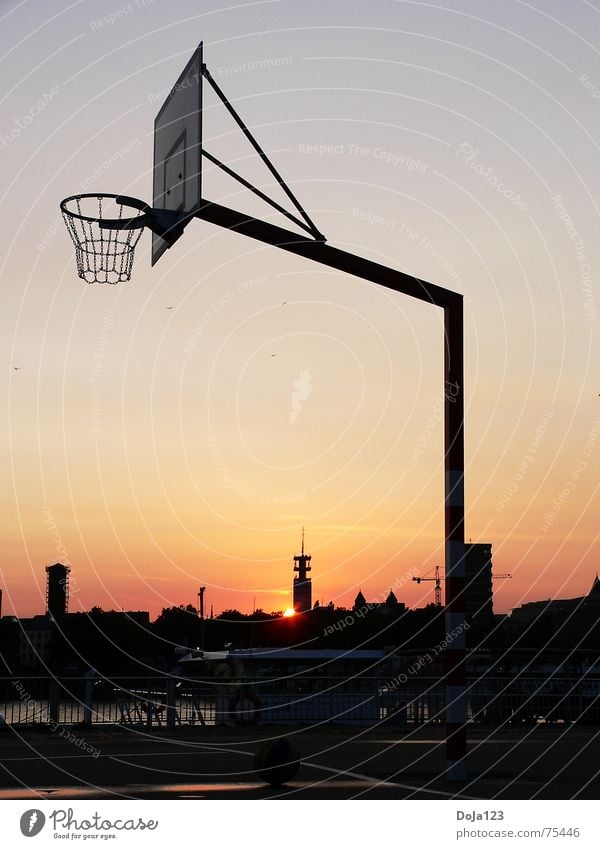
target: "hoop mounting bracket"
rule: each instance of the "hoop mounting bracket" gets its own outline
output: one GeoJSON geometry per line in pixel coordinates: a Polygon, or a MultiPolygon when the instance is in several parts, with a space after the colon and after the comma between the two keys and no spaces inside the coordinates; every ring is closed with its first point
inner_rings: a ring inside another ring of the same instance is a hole
{"type": "Polygon", "coordinates": [[[99,226],[103,229],[128,230],[146,227],[169,243],[170,247],[181,235],[186,225],[195,215],[191,214],[155,208],[138,199],[120,195],[116,197],[117,203],[126,204],[142,211],[142,215],[132,219],[125,219],[121,220],[111,219],[99,222],[99,226]]]}

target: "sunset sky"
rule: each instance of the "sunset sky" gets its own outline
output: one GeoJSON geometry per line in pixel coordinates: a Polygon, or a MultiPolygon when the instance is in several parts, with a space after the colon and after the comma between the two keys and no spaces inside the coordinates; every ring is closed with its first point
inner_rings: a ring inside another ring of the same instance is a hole
{"type": "MultiPolygon", "coordinates": [[[[330,243],[460,292],[465,298],[467,540],[492,543],[494,570],[514,577],[495,583],[495,612],[503,612],[530,600],[586,594],[600,565],[600,358],[599,353],[600,53],[600,9],[582,0],[391,2],[215,2],[148,0],[0,2],[1,353],[3,368],[0,586],[4,593],[3,613],[27,616],[44,611],[45,565],[61,560],[72,565],[71,611],[102,608],[148,609],[153,617],[168,605],[193,603],[202,584],[207,607],[282,610],[291,605],[292,569],[304,524],[313,567],[313,599],[349,606],[360,588],[368,600],[382,600],[393,585],[399,600],[416,607],[433,600],[433,584],[410,582],[412,568],[426,576],[443,563],[442,313],[435,308],[193,220],[180,241],[151,269],[149,233],[141,238],[131,283],[87,286],[76,274],[74,251],[58,210],[61,198],[82,191],[120,192],[152,200],[153,117],[201,39],[209,68],[330,243]]],[[[269,192],[273,181],[216,102],[206,98],[205,147],[269,192]]],[[[285,225],[284,220],[237,185],[206,171],[205,197],[285,225]]]]}

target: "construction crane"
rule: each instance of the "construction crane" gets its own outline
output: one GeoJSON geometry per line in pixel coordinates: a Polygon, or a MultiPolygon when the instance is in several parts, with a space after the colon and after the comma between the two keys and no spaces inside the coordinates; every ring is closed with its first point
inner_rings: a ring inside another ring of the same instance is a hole
{"type": "MultiPolygon", "coordinates": [[[[440,570],[438,565],[435,566],[435,577],[414,577],[411,579],[419,584],[424,581],[431,581],[435,582],[434,593],[434,600],[435,606],[440,607],[442,606],[441,592],[441,581],[446,579],[440,577],[440,570]]],[[[492,573],[492,580],[512,578],[512,573],[492,573]]]]}
{"type": "Polygon", "coordinates": [[[442,606],[441,589],[441,585],[440,570],[438,564],[435,567],[435,577],[414,577],[411,579],[419,584],[424,581],[434,581],[435,585],[434,592],[435,606],[440,607],[442,606]]]}

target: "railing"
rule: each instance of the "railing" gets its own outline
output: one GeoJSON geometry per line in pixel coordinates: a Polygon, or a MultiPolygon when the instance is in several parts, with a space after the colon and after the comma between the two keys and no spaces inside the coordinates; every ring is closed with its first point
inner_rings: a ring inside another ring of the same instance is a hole
{"type": "MultiPolygon", "coordinates": [[[[193,680],[163,675],[152,677],[46,677],[0,678],[0,721],[12,726],[77,725],[123,725],[157,727],[263,724],[329,724],[374,726],[380,723],[413,726],[426,724],[441,725],[444,721],[444,694],[441,679],[419,677],[413,680],[405,675],[386,680],[364,676],[349,678],[302,676],[251,679],[247,678],[193,680]]],[[[599,674],[576,676],[520,675],[513,677],[483,677],[472,680],[468,688],[468,717],[470,722],[494,726],[547,722],[600,724],[600,678],[599,674]]]]}
{"type": "MultiPolygon", "coordinates": [[[[513,677],[481,677],[470,681],[467,688],[468,708],[467,717],[469,722],[494,726],[545,723],[571,723],[600,724],[600,676],[521,675],[513,677]]],[[[444,695],[439,679],[420,679],[416,682],[409,681],[382,687],[381,716],[400,724],[444,723],[444,695]]]]}
{"type": "Polygon", "coordinates": [[[157,726],[183,724],[215,724],[215,687],[182,681],[169,676],[146,678],[121,677],[105,678],[87,677],[25,677],[0,679],[0,715],[8,725],[42,725],[52,723],[62,725],[102,725],[115,724],[157,726]]]}

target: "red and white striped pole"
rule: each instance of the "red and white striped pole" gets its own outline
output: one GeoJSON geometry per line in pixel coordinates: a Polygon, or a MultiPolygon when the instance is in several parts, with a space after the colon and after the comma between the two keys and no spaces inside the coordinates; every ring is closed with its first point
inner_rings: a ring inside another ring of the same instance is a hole
{"type": "Polygon", "coordinates": [[[445,587],[445,621],[447,646],[445,652],[445,694],[447,779],[453,781],[465,781],[467,776],[466,760],[467,750],[466,730],[467,702],[465,623],[464,508],[464,421],[463,362],[463,299],[457,299],[444,307],[445,351],[445,587]]]}

